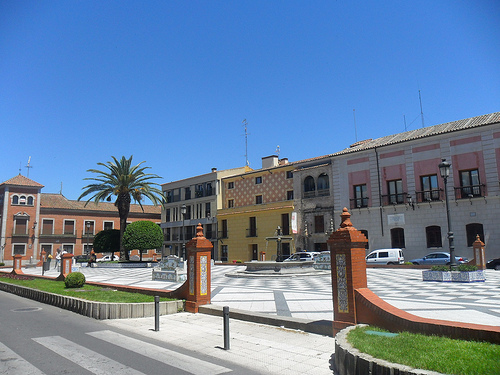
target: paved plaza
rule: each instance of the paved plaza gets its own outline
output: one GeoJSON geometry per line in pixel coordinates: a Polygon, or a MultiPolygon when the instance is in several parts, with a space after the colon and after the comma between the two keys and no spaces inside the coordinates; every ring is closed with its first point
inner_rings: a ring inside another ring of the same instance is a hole
{"type": "MultiPolygon", "coordinates": [[[[422,281],[421,270],[409,269],[369,268],[367,272],[369,288],[386,302],[405,311],[422,317],[472,323],[500,326],[500,271],[486,270],[486,282],[470,283],[443,283],[422,281]]],[[[263,277],[259,278],[233,277],[242,266],[215,265],[212,269],[212,304],[238,309],[311,320],[333,320],[333,308],[331,286],[331,277],[328,272],[317,276],[275,277],[263,277]]],[[[152,269],[132,269],[90,268],[82,267],[81,270],[89,281],[158,289],[174,290],[182,284],[151,280],[152,269]]],[[[41,274],[41,268],[25,268],[24,273],[41,274]]],[[[48,276],[56,276],[57,272],[52,269],[44,274],[48,276]]]]}

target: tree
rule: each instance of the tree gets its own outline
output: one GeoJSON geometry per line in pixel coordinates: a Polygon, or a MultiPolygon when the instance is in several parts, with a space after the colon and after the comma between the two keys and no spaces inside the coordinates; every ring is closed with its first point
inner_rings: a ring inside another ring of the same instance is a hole
{"type": "Polygon", "coordinates": [[[163,233],[160,227],[156,224],[150,221],[136,221],[128,225],[123,236],[123,245],[127,251],[136,249],[140,251],[140,259],[142,262],[142,252],[146,250],[160,248],[163,244],[163,233]]]}
{"type": "Polygon", "coordinates": [[[84,187],[84,191],[77,200],[89,195],[86,205],[92,200],[97,204],[103,200],[112,201],[112,196],[116,196],[115,205],[118,210],[120,221],[120,260],[129,260],[129,254],[123,246],[123,237],[132,199],[142,207],[142,201],[144,197],[149,198],[154,205],[163,204],[164,198],[158,184],[150,180],[162,177],[144,172],[151,167],[141,167],[144,161],[132,167],[132,155],[128,160],[123,156],[119,161],[112,155],[113,161],[109,161],[105,163],[96,163],[100,166],[107,168],[107,170],[103,171],[96,169],[90,169],[86,172],[96,173],[98,176],[94,178],[85,178],[85,180],[93,180],[95,182],[84,187]]]}
{"type": "Polygon", "coordinates": [[[97,233],[94,238],[93,243],[93,248],[95,252],[99,253],[108,252],[112,252],[112,253],[120,251],[120,231],[116,229],[111,229],[107,230],[103,230],[97,233]]]}

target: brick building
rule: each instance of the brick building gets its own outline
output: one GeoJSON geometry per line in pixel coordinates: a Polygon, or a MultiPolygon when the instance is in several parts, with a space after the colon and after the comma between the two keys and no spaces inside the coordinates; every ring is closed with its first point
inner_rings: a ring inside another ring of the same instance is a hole
{"type": "MultiPolygon", "coordinates": [[[[104,229],[119,229],[119,219],[118,212],[113,203],[102,202],[97,205],[91,202],[85,206],[85,202],[70,200],[59,194],[48,194],[40,192],[44,186],[20,174],[0,184],[0,261],[10,265],[15,254],[23,255],[23,263],[40,260],[40,254],[43,249],[48,253],[54,254],[58,247],[76,255],[87,254],[91,250],[94,235],[104,229]]],[[[130,209],[128,221],[148,220],[160,224],[162,208],[150,205],[144,205],[144,213],[139,205],[133,204],[130,209]]],[[[152,257],[156,251],[152,250],[147,254],[143,254],[144,258],[152,257]]],[[[134,251],[131,255],[138,252],[134,251]]]]}

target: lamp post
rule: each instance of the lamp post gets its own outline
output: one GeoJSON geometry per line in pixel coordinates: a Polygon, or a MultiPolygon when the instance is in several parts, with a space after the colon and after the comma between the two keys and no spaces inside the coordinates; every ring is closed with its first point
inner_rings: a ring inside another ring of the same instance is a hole
{"type": "Polygon", "coordinates": [[[184,260],[186,259],[185,238],[185,232],[184,228],[185,222],[186,206],[187,205],[183,204],[180,211],[182,218],[182,232],[181,236],[182,240],[182,256],[184,260]]]}
{"type": "Polygon", "coordinates": [[[90,221],[86,221],[86,226],[87,242],[87,248],[85,252],[86,256],[88,254],[90,254],[89,245],[90,225],[91,227],[90,221]]]}
{"type": "Polygon", "coordinates": [[[447,160],[442,158],[442,162],[438,165],[440,172],[440,174],[444,181],[445,203],[446,209],[448,229],[448,235],[450,258],[450,269],[456,268],[456,262],[454,248],[454,238],[453,233],[451,227],[451,223],[449,206],[449,202],[447,188],[447,180],[449,176],[451,164],[445,161],[447,160]]]}

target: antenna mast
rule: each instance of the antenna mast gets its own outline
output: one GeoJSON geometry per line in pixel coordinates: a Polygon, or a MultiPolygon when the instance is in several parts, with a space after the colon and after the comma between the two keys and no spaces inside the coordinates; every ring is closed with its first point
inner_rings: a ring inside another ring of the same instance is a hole
{"type": "Polygon", "coordinates": [[[29,179],[29,172],[30,168],[32,168],[34,167],[30,165],[31,156],[29,156],[28,162],[26,166],[27,170],[27,176],[29,179]]]}
{"type": "Polygon", "coordinates": [[[426,127],[424,125],[424,119],[422,106],[421,93],[419,89],[418,93],[419,91],[419,98],[420,104],[421,114],[422,128],[426,127]]]}
{"type": "Polygon", "coordinates": [[[280,147],[278,144],[275,152],[277,153],[277,154],[279,160],[280,152],[280,147]]]}
{"type": "Polygon", "coordinates": [[[248,155],[248,137],[247,126],[248,124],[246,119],[245,118],[242,122],[245,130],[245,154],[246,166],[249,166],[248,155]]]}

